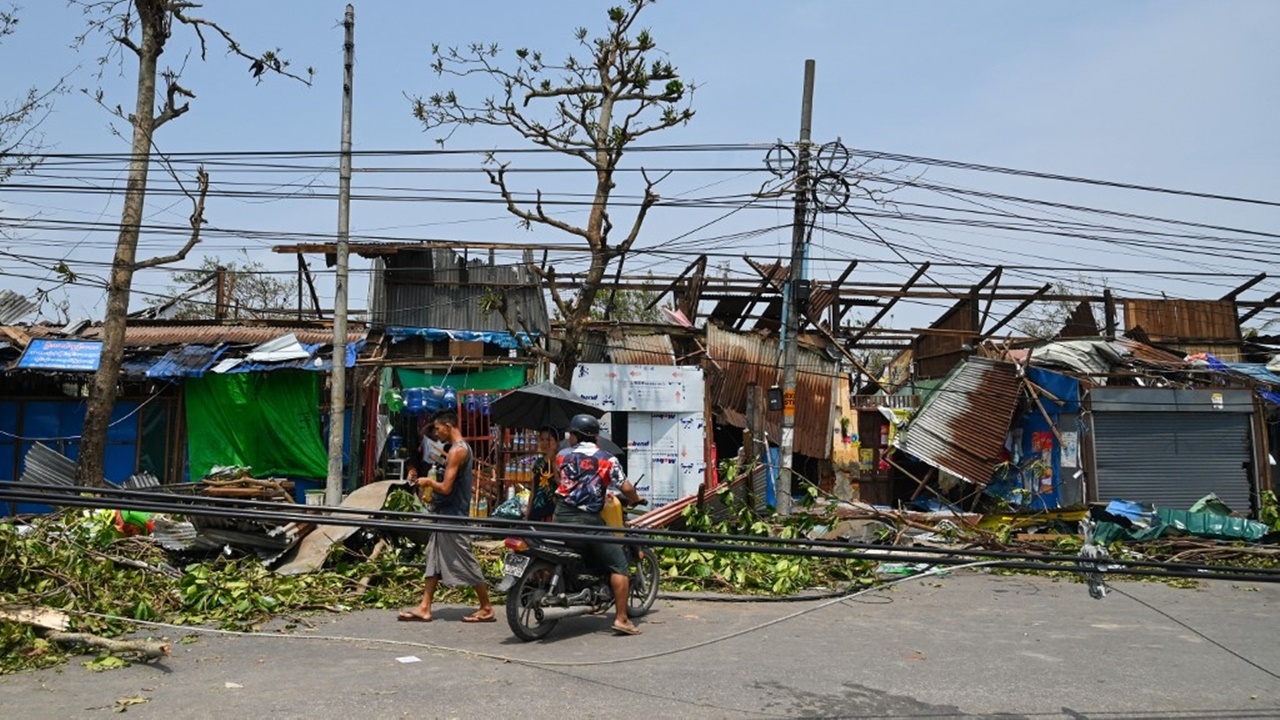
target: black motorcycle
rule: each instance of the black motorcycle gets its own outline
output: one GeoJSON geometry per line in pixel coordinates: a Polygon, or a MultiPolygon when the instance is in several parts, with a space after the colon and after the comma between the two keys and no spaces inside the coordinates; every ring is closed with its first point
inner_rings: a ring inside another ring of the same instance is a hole
{"type": "MultiPolygon", "coordinates": [[[[609,611],[614,603],[608,571],[590,566],[580,549],[564,542],[544,539],[508,537],[504,544],[508,551],[504,558],[503,579],[496,590],[506,592],[506,616],[510,629],[522,642],[542,639],[564,618],[609,611]]],[[[623,545],[630,571],[630,595],[628,599],[628,615],[632,618],[641,617],[649,612],[657,598],[660,570],[658,557],[652,548],[636,545],[623,545]]]]}

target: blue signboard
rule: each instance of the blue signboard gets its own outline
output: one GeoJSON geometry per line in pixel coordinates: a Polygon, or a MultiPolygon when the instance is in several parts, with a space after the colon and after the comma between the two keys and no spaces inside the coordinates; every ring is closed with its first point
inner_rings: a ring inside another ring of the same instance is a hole
{"type": "Polygon", "coordinates": [[[97,341],[65,340],[61,339],[32,339],[17,364],[17,369],[33,369],[94,372],[98,369],[103,342],[97,341]]]}

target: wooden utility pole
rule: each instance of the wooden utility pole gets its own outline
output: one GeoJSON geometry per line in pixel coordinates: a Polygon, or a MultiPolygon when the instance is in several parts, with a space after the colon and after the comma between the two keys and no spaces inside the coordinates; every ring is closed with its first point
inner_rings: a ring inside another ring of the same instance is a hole
{"type": "Polygon", "coordinates": [[[804,87],[802,101],[801,122],[796,174],[791,261],[784,305],[785,309],[783,369],[783,414],[781,428],[780,465],[776,493],[776,509],[784,515],[791,513],[792,474],[795,420],[795,406],[800,304],[807,300],[807,293],[802,293],[808,219],[808,211],[810,148],[813,97],[816,62],[810,59],[805,61],[804,87]]]}
{"type": "Polygon", "coordinates": [[[215,295],[215,321],[220,323],[226,320],[227,314],[228,299],[227,284],[227,275],[226,268],[218,265],[215,269],[216,286],[215,295]]]}
{"type": "Polygon", "coordinates": [[[354,6],[348,3],[344,20],[345,31],[338,219],[333,352],[331,372],[330,429],[328,449],[329,457],[325,499],[327,506],[337,506],[341,503],[343,483],[343,464],[342,460],[346,387],[345,378],[345,364],[347,349],[348,281],[352,126],[354,46],[354,6]]]}

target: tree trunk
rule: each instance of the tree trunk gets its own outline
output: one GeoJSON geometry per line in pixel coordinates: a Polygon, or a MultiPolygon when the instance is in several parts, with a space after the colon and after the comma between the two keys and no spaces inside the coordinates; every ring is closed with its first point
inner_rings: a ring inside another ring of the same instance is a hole
{"type": "Polygon", "coordinates": [[[555,384],[567,390],[571,389],[572,379],[581,354],[582,327],[571,322],[566,324],[561,341],[561,348],[555,359],[556,367],[555,384]]]}
{"type": "Polygon", "coordinates": [[[103,486],[106,438],[115,401],[122,360],[127,316],[147,183],[151,142],[154,127],[158,57],[163,51],[165,36],[164,28],[166,3],[162,0],[136,0],[142,35],[138,48],[139,62],[136,107],[132,118],[133,132],[129,172],[116,251],[108,285],[106,313],[102,334],[102,352],[89,394],[78,458],[77,479],[81,485],[103,486]]]}

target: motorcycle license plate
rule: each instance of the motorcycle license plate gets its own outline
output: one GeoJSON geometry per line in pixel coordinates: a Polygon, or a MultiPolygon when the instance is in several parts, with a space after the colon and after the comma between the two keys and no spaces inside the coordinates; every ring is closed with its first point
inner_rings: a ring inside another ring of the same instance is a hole
{"type": "Polygon", "coordinates": [[[517,577],[522,575],[529,562],[529,558],[526,556],[508,553],[504,559],[503,574],[508,576],[517,577]]]}

